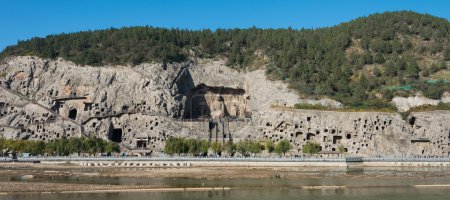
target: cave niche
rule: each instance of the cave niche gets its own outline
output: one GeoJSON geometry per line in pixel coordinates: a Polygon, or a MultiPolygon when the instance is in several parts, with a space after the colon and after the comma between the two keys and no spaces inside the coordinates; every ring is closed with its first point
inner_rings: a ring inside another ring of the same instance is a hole
{"type": "Polygon", "coordinates": [[[112,141],[117,143],[121,143],[122,141],[122,129],[120,128],[115,128],[111,130],[109,134],[109,138],[108,139],[112,141]]]}
{"type": "Polygon", "coordinates": [[[77,116],[77,109],[72,109],[69,111],[68,118],[74,120],[75,120],[77,116]]]}

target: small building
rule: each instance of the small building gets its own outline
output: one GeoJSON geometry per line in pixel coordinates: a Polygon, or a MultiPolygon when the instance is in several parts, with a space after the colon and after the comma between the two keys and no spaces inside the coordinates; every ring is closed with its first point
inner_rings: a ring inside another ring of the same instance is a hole
{"type": "Polygon", "coordinates": [[[142,133],[136,135],[134,140],[135,142],[136,148],[139,149],[144,150],[142,149],[147,149],[148,144],[149,140],[149,138],[148,134],[142,133]]]}

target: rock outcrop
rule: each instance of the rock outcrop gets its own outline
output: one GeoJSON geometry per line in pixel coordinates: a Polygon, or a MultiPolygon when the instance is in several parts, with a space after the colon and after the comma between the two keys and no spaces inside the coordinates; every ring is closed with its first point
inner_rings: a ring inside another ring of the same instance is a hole
{"type": "Polygon", "coordinates": [[[398,113],[366,112],[345,112],[300,110],[288,109],[296,103],[320,104],[335,107],[341,107],[342,103],[329,99],[315,100],[301,97],[289,89],[286,84],[280,81],[271,81],[266,78],[263,70],[240,72],[225,66],[224,61],[202,60],[168,64],[148,63],[132,67],[128,66],[105,66],[101,67],[79,66],[61,59],[51,60],[34,57],[11,57],[0,68],[0,136],[17,139],[50,140],[63,137],[95,136],[120,143],[125,147],[143,149],[158,152],[162,150],[165,140],[169,137],[190,137],[221,141],[236,140],[272,140],[276,142],[282,139],[287,139],[293,144],[294,148],[291,154],[301,154],[302,146],[309,141],[314,141],[320,144],[324,153],[331,154],[338,152],[338,146],[343,146],[348,155],[380,155],[403,156],[407,155],[434,156],[448,156],[450,121],[450,111],[440,111],[413,113],[405,121],[398,113]]]}
{"type": "Polygon", "coordinates": [[[400,112],[403,112],[407,111],[412,108],[424,105],[436,105],[440,103],[441,102],[446,103],[450,103],[450,94],[449,92],[445,92],[442,97],[441,100],[438,100],[430,99],[420,95],[419,94],[413,97],[394,97],[392,101],[392,102],[397,108],[400,112]]]}

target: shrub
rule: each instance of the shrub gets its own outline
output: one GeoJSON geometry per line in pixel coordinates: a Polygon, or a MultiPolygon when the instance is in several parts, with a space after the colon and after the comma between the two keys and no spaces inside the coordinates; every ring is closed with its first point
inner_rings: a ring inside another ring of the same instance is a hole
{"type": "Polygon", "coordinates": [[[270,153],[274,152],[275,148],[275,146],[272,140],[268,139],[267,141],[266,139],[265,145],[265,149],[268,150],[269,154],[270,153]]]}
{"type": "Polygon", "coordinates": [[[274,151],[275,149],[275,152],[281,155],[281,154],[285,155],[285,153],[289,151],[291,148],[292,150],[292,145],[290,143],[287,139],[284,139],[280,141],[276,144],[274,151]]]}
{"type": "Polygon", "coordinates": [[[235,144],[231,141],[229,141],[225,143],[223,148],[227,153],[229,156],[233,156],[236,150],[236,144],[235,144]]]}
{"type": "Polygon", "coordinates": [[[303,146],[302,151],[304,153],[311,154],[315,154],[319,152],[320,150],[321,152],[321,148],[320,144],[313,142],[309,142],[309,141],[303,146]]]}
{"type": "Polygon", "coordinates": [[[220,155],[223,150],[223,147],[221,143],[219,142],[214,141],[211,145],[211,148],[213,152],[217,155],[220,155]]]}

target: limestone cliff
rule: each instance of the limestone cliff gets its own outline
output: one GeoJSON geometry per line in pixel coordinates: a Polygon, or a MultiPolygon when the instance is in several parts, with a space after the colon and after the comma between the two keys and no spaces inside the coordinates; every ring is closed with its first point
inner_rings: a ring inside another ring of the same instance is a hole
{"type": "Polygon", "coordinates": [[[281,139],[289,139],[294,147],[292,154],[300,154],[302,145],[309,141],[315,141],[321,144],[323,152],[336,152],[339,145],[343,145],[349,155],[427,155],[448,156],[450,121],[450,111],[442,111],[412,113],[405,122],[397,113],[365,112],[342,112],[282,109],[276,107],[290,107],[299,102],[341,107],[340,103],[330,99],[313,100],[301,98],[281,81],[271,81],[266,78],[263,69],[249,72],[238,72],[224,65],[224,61],[198,60],[172,64],[146,63],[135,66],[104,66],[100,67],[80,66],[61,59],[53,60],[30,57],[10,57],[0,67],[0,135],[8,138],[21,139],[50,140],[63,137],[95,136],[121,143],[123,146],[160,152],[166,138],[179,136],[186,137],[194,137],[220,141],[249,139],[254,140],[270,139],[276,142],[281,139]]]}

